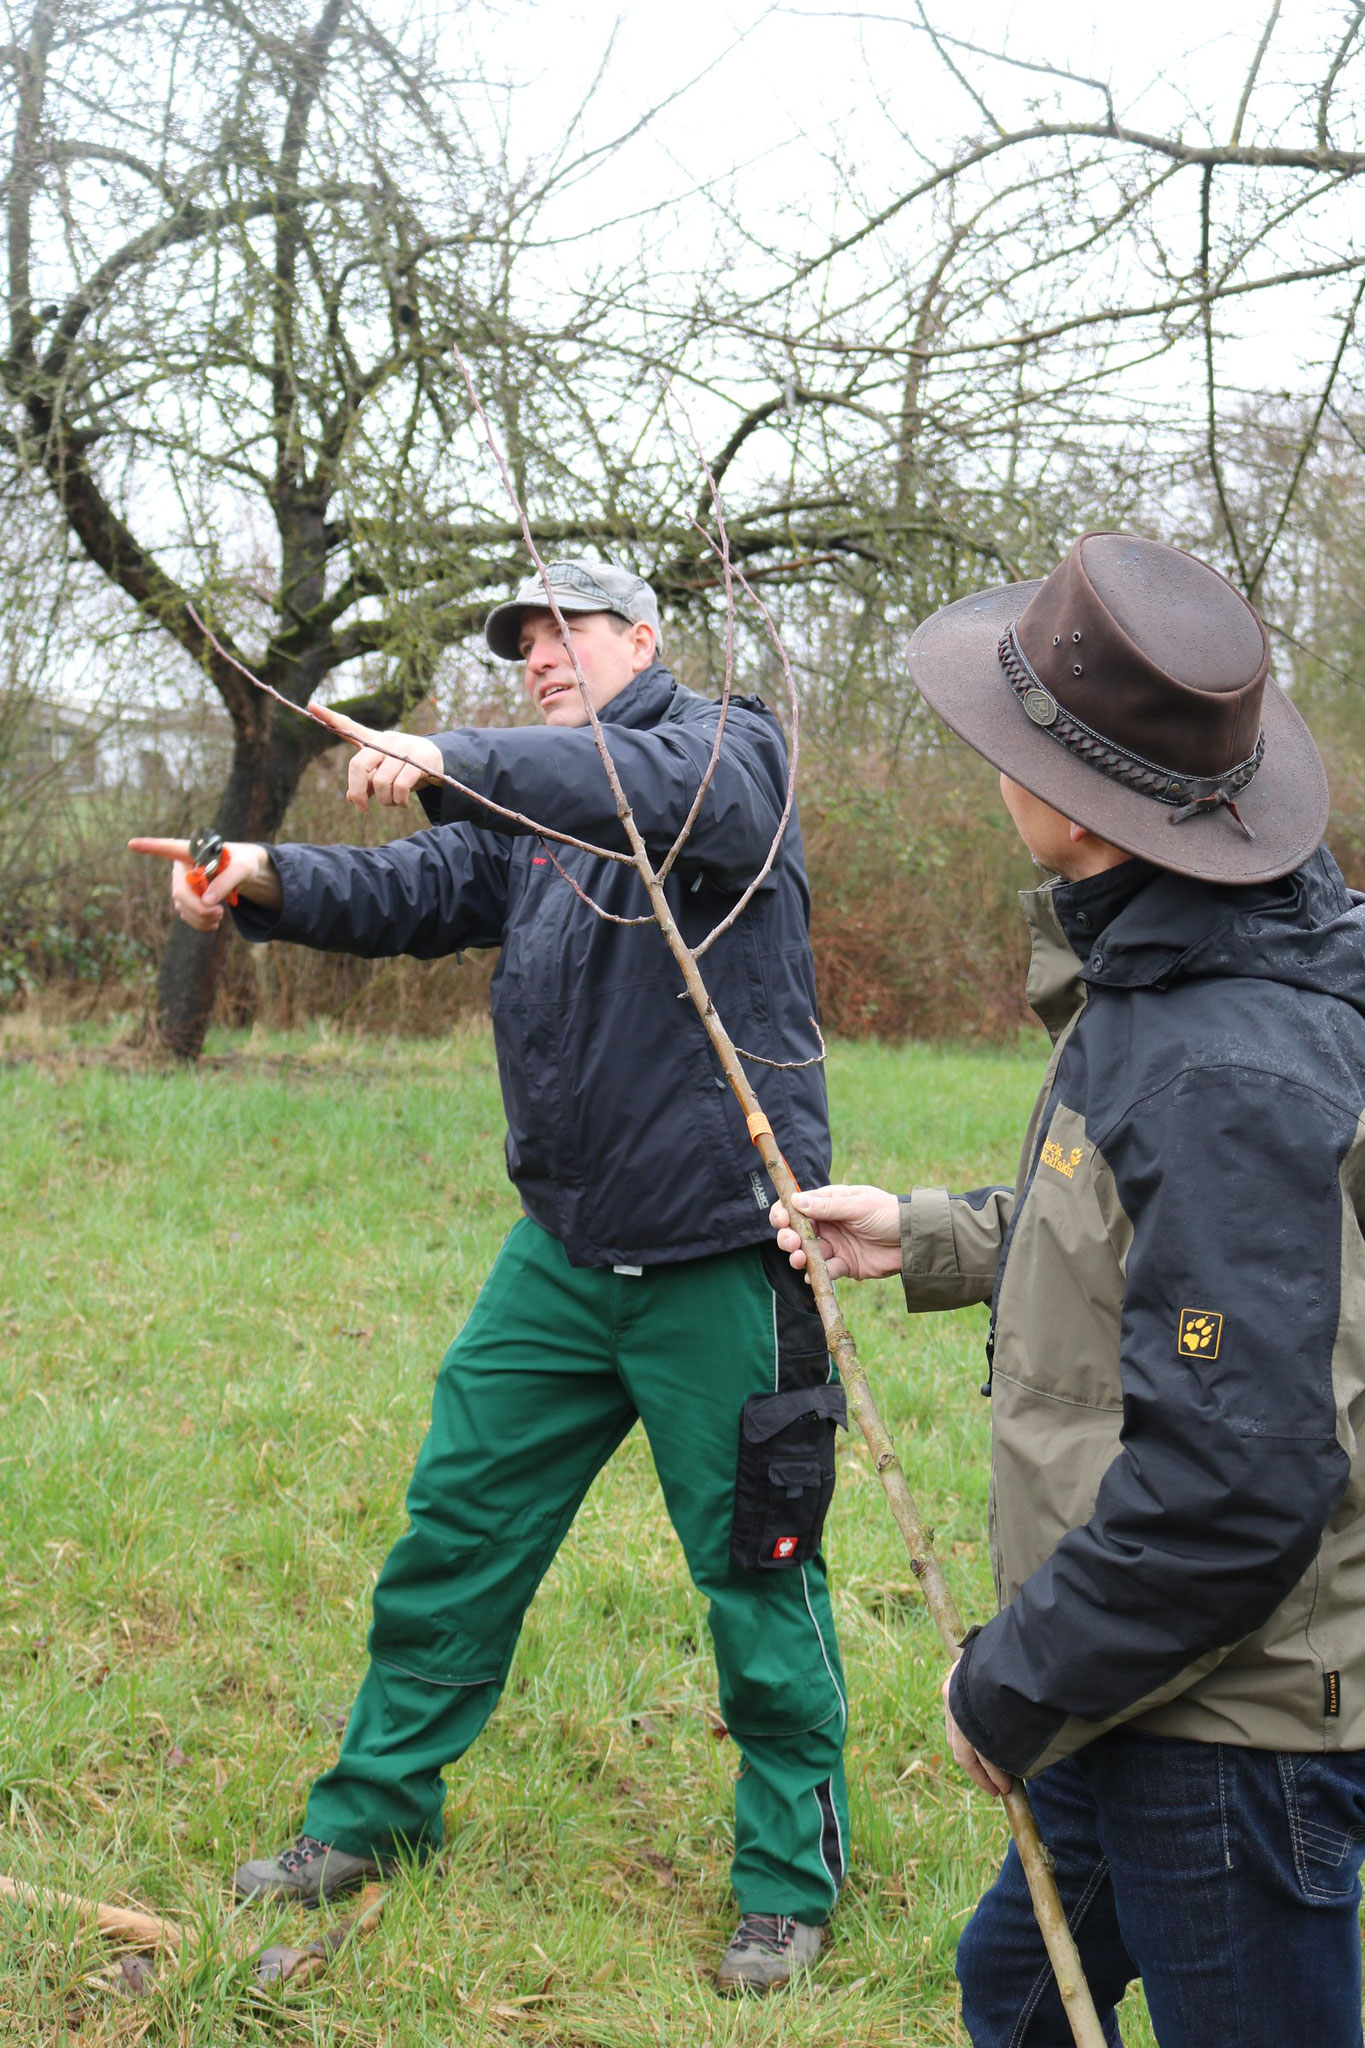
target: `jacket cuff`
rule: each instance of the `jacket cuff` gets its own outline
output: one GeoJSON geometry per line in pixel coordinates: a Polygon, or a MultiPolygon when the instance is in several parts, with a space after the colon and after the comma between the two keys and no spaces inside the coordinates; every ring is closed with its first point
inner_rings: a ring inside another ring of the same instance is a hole
{"type": "MultiPolygon", "coordinates": [[[[474,733],[461,730],[431,735],[441,754],[446,774],[474,789],[482,786],[484,764],[474,733]]],[[[425,786],[417,793],[429,820],[434,825],[462,822],[492,822],[492,815],[481,806],[444,785],[425,786]]]]}
{"type": "Polygon", "coordinates": [[[1013,1699],[1007,1728],[992,1724],[979,1708],[993,1696],[989,1681],[973,1693],[971,1668],[983,1631],[971,1631],[963,1643],[962,1654],[951,1679],[949,1703],[953,1718],[970,1744],[993,1765],[1020,1778],[1030,1776],[1068,1718],[1063,1712],[1013,1699]]]}
{"type": "Polygon", "coordinates": [[[282,904],[278,910],[271,910],[240,897],[236,905],[229,905],[229,913],[241,938],[248,943],[260,943],[293,935],[288,928],[290,849],[265,843],[267,852],[280,880],[282,892],[282,904]]]}
{"type": "Polygon", "coordinates": [[[945,1189],[919,1187],[900,1199],[902,1278],[907,1308],[913,1313],[954,1309],[979,1303],[992,1290],[994,1274],[964,1274],[959,1263],[949,1193],[945,1189]]]}

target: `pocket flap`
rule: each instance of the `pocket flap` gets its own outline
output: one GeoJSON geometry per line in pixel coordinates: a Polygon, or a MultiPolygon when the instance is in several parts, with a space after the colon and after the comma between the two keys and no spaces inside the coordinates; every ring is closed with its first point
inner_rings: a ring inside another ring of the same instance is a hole
{"type": "Polygon", "coordinates": [[[785,1491],[790,1498],[811,1489],[818,1489],[823,1481],[823,1470],[819,1456],[785,1457],[780,1454],[771,1457],[768,1467],[768,1477],[772,1487],[785,1491]]]}
{"type": "Polygon", "coordinates": [[[741,1417],[743,1435],[749,1442],[759,1443],[766,1441],[794,1422],[809,1417],[822,1417],[847,1429],[847,1408],[845,1390],[837,1381],[806,1388],[792,1389],[770,1395],[752,1396],[745,1402],[741,1417]]]}

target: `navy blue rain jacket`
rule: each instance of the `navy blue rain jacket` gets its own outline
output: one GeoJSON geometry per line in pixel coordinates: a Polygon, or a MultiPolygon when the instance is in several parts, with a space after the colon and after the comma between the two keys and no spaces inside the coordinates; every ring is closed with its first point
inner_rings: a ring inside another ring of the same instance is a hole
{"type": "MultiPolygon", "coordinates": [[[[380,848],[273,847],[284,903],[275,916],[243,903],[234,914],[245,939],[279,939],[366,956],[438,957],[465,948],[502,948],[490,990],[507,1132],[507,1168],[529,1215],[563,1242],[576,1265],[657,1264],[694,1258],[765,1240],[772,1188],[658,927],[604,923],[575,893],[538,839],[441,786],[422,792],[434,826],[380,848]]],[[[794,812],[770,877],[702,964],[718,1012],[739,1047],[768,1059],[805,1061],[818,1051],[807,887],[798,819],[794,812]]],[[[718,922],[764,862],[785,798],[787,759],[778,721],[755,699],[732,700],[719,766],[666,892],[684,937],[695,943],[718,922]]],[[[457,731],[437,737],[450,775],[498,802],[581,839],[624,850],[625,840],[590,730],[543,727],[457,731]]],[[[684,821],[711,753],[719,707],[687,690],[654,663],[599,714],[639,828],[656,859],[666,852],[684,821]]],[[[829,1179],[827,1099],[821,1066],[750,1073],[797,1180],[811,1186],[829,1179]]],[[[634,869],[557,845],[553,854],[582,889],[618,916],[648,915],[648,897],[634,869]]]]}

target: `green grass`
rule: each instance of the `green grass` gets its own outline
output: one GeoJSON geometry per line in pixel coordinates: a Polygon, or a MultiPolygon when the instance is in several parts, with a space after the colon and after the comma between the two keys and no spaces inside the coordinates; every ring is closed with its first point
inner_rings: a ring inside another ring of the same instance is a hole
{"type": "MultiPolygon", "coordinates": [[[[327,1034],[214,1041],[199,1072],[145,1070],[79,1034],[47,1035],[0,1022],[5,1158],[0,1184],[0,1869],[20,1878],[201,1919],[208,1957],[130,2002],[86,1982],[109,1950],[62,1915],[0,1905],[0,2042],[286,2043],[637,2048],[640,2043],[926,2044],[961,2042],[951,1967],[955,1937],[1003,1847],[1000,1817],[945,1761],[937,1693],[943,1662],[861,1443],[846,1443],[828,1545],[853,1702],[849,1761],[856,1859],[818,1979],[797,1996],[741,2007],[716,2000],[707,1976],[733,1919],[726,1878],[733,1748],[709,1732],[714,1683],[703,1622],[637,1432],[597,1483],[536,1603],[499,1714],[452,1781],[446,1850],[398,1883],[378,1931],[309,1987],[264,1994],[235,1960],[223,1874],[291,1832],[358,1678],[373,1576],[402,1524],[402,1489],[425,1424],[432,1376],[518,1206],[503,1174],[495,1066],[486,1034],[400,1047],[327,1034]]],[[[1034,1044],[1016,1053],[840,1046],[830,1060],[838,1172],[895,1186],[1009,1178],[1040,1061],[1034,1044]]],[[[981,1313],[910,1320],[893,1286],[844,1292],[870,1373],[967,1613],[989,1612],[981,1313]]],[[[298,1914],[251,1933],[295,1942],[317,1930],[298,1914]]],[[[1135,1997],[1127,2040],[1151,2040],[1135,1997]]]]}

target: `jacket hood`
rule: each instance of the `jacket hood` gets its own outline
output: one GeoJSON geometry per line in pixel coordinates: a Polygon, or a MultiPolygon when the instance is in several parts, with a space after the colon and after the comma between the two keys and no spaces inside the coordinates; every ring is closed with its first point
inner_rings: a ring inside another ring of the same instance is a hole
{"type": "Polygon", "coordinates": [[[1052,900],[1064,933],[1082,963],[1082,978],[1090,988],[1166,987],[1177,981],[1209,977],[1251,977],[1339,998],[1365,1014],[1365,897],[1348,889],[1334,860],[1323,844],[1292,873],[1268,883],[1239,887],[1207,884],[1134,860],[1081,882],[1054,885],[1052,900]]]}

